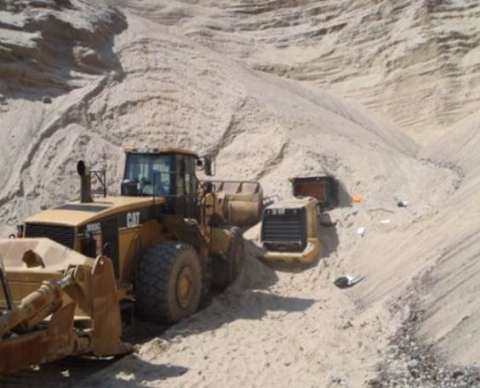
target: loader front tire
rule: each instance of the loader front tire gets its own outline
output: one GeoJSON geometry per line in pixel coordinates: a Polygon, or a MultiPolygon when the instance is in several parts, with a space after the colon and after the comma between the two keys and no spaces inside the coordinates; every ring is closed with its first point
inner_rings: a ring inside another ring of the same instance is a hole
{"type": "Polygon", "coordinates": [[[212,282],[217,289],[224,289],[235,281],[243,269],[245,257],[243,235],[240,228],[235,226],[230,229],[230,245],[227,253],[223,256],[218,256],[213,259],[214,263],[212,263],[212,273],[213,271],[212,282]]]}
{"type": "Polygon", "coordinates": [[[150,247],[141,259],[136,276],[135,285],[136,311],[139,318],[145,321],[159,323],[174,323],[196,312],[199,306],[202,290],[202,279],[200,263],[196,251],[188,244],[177,242],[168,242],[163,244],[150,247]]]}

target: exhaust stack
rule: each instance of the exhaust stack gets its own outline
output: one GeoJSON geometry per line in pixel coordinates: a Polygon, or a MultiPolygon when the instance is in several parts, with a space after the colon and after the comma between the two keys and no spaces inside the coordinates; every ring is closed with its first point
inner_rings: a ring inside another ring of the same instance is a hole
{"type": "Polygon", "coordinates": [[[93,201],[91,191],[91,180],[90,171],[88,171],[84,161],[80,160],[77,164],[77,171],[80,176],[81,183],[80,192],[81,196],[80,197],[80,203],[92,203],[93,201]]]}

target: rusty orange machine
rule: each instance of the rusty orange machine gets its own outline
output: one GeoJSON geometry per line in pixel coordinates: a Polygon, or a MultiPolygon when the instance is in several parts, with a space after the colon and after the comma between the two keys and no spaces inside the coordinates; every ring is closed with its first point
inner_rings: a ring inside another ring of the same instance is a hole
{"type": "Polygon", "coordinates": [[[54,361],[68,356],[87,354],[109,356],[130,352],[131,346],[121,341],[122,325],[132,322],[133,312],[144,321],[173,323],[195,312],[212,285],[223,288],[235,280],[242,268],[244,257],[243,239],[240,227],[257,222],[260,217],[264,191],[257,182],[227,181],[199,181],[196,170],[203,170],[206,175],[212,175],[211,160],[182,149],[135,149],[126,151],[126,163],[120,197],[104,196],[93,201],[91,190],[91,175],[95,174],[106,189],[101,174],[87,169],[82,161],[76,166],[81,180],[81,199],[42,212],[27,219],[19,231],[19,238],[0,240],[0,373],[5,374],[32,365],[54,361]]]}

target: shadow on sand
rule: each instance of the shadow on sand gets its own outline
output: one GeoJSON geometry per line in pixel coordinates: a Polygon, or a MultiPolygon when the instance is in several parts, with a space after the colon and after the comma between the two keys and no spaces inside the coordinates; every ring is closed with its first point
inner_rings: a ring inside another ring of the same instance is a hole
{"type": "MultiPolygon", "coordinates": [[[[263,320],[267,315],[302,312],[310,308],[316,301],[312,299],[282,296],[268,291],[279,279],[275,271],[256,260],[254,254],[259,254],[259,248],[252,242],[246,241],[247,258],[244,271],[233,285],[223,292],[214,291],[210,294],[209,301],[201,311],[173,326],[154,324],[138,321],[131,327],[125,330],[123,338],[138,347],[142,345],[152,347],[161,352],[163,341],[169,341],[178,336],[186,336],[215,330],[236,320],[263,320]]],[[[134,354],[118,358],[105,359],[78,357],[65,359],[52,364],[43,365],[39,368],[31,369],[0,378],[0,388],[25,386],[34,387],[68,387],[72,386],[93,387],[135,387],[150,381],[165,380],[183,375],[189,371],[186,367],[166,364],[154,364],[146,361],[134,354]],[[115,368],[107,368],[115,363],[115,368]]]]}
{"type": "Polygon", "coordinates": [[[245,247],[248,254],[244,270],[239,278],[234,284],[222,293],[213,293],[209,303],[202,312],[182,321],[166,333],[166,337],[173,337],[179,334],[183,336],[214,330],[235,320],[260,320],[273,313],[293,313],[307,311],[317,300],[294,297],[283,296],[270,291],[271,287],[277,283],[279,278],[275,270],[256,259],[263,250],[247,239],[245,247]]]}
{"type": "Polygon", "coordinates": [[[107,370],[95,376],[92,376],[79,383],[77,387],[90,387],[94,388],[98,387],[125,388],[142,386],[149,382],[166,380],[181,376],[188,372],[188,368],[174,365],[154,364],[147,362],[135,355],[131,355],[119,361],[112,370],[107,370]]]}
{"type": "MultiPolygon", "coordinates": [[[[83,356],[79,357],[69,357],[50,364],[46,364],[17,372],[7,376],[0,376],[0,388],[24,387],[39,388],[59,388],[76,386],[81,387],[136,387],[140,385],[140,381],[135,378],[137,374],[142,376],[141,382],[164,380],[185,374],[189,370],[184,367],[172,365],[156,365],[145,361],[134,354],[130,355],[104,358],[83,356]],[[122,377],[118,376],[107,368],[115,364],[115,371],[122,370],[122,377]]],[[[152,327],[149,340],[165,331],[166,326],[153,325],[159,330],[154,335],[152,327]]],[[[135,330],[145,331],[144,323],[135,324],[135,330]]]]}
{"type": "Polygon", "coordinates": [[[93,22],[97,31],[92,31],[75,27],[74,23],[66,22],[50,13],[48,18],[29,20],[23,29],[32,32],[38,33],[41,37],[32,48],[27,45],[11,46],[12,54],[0,63],[0,73],[6,74],[0,85],[0,91],[7,99],[18,99],[34,101],[43,101],[47,104],[45,97],[53,98],[67,93],[74,89],[80,87],[78,74],[85,74],[89,76],[104,75],[114,71],[120,82],[124,77],[124,70],[120,61],[113,49],[115,36],[125,30],[128,26],[126,17],[119,10],[111,11],[109,16],[111,20],[93,22]]]}
{"type": "Polygon", "coordinates": [[[215,330],[231,322],[238,320],[261,320],[270,315],[277,313],[292,313],[303,312],[309,309],[317,300],[312,299],[293,297],[287,297],[272,293],[260,290],[253,290],[249,289],[240,291],[233,287],[215,299],[209,307],[204,310],[202,314],[197,314],[181,322],[165,333],[165,338],[170,339],[178,335],[186,336],[215,330]]]}

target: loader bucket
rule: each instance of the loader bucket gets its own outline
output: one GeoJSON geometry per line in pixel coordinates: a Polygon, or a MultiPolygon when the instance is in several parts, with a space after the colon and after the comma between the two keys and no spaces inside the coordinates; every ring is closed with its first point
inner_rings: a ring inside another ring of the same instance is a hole
{"type": "Polygon", "coordinates": [[[4,265],[3,278],[7,288],[11,294],[10,306],[7,297],[0,292],[0,374],[6,374],[31,365],[50,362],[74,355],[91,354],[103,356],[130,352],[132,347],[121,342],[121,317],[113,266],[110,260],[104,256],[99,256],[95,259],[87,257],[51,240],[42,238],[36,239],[25,238],[14,240],[0,240],[0,256],[4,265]]]}
{"type": "MultiPolygon", "coordinates": [[[[85,256],[47,238],[23,238],[21,239],[0,239],[0,258],[2,259],[14,303],[17,304],[26,296],[37,289],[43,281],[50,280],[60,280],[69,268],[83,265],[93,267],[94,259],[85,256]]],[[[5,298],[0,298],[0,308],[5,308],[5,298]]]]}
{"type": "Polygon", "coordinates": [[[259,182],[249,181],[210,181],[217,198],[217,206],[228,223],[235,226],[250,226],[260,221],[263,205],[263,190],[259,182]]]}

